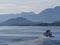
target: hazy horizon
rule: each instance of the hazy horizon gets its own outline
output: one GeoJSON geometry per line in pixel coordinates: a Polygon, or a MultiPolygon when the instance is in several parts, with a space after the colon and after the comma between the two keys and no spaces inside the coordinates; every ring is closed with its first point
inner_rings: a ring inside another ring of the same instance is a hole
{"type": "Polygon", "coordinates": [[[0,14],[11,14],[15,13],[28,12],[33,12],[38,13],[45,9],[50,8],[54,8],[56,6],[60,6],[60,0],[0,0],[0,14]]]}

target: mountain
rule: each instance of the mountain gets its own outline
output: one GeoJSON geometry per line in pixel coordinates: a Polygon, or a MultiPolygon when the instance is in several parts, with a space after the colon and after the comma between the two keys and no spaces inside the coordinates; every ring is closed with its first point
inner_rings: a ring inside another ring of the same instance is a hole
{"type": "Polygon", "coordinates": [[[42,22],[45,23],[44,26],[46,23],[53,23],[53,22],[60,21],[60,6],[57,6],[55,8],[48,8],[39,13],[39,14],[37,14],[33,12],[22,12],[22,13],[17,13],[17,14],[3,14],[3,15],[0,15],[0,24],[1,22],[4,22],[9,19],[8,19],[17,18],[17,17],[21,17],[27,19],[33,22],[37,22],[33,24],[37,24],[38,25],[39,24],[40,25],[40,23],[42,23],[42,22]],[[39,23],[37,24],[37,23],[39,23]]]}
{"type": "Polygon", "coordinates": [[[0,26],[60,26],[60,21],[58,21],[51,23],[43,23],[37,22],[33,22],[21,17],[17,17],[17,18],[8,19],[8,20],[1,23],[0,22],[0,26]]]}
{"type": "Polygon", "coordinates": [[[24,15],[23,17],[30,20],[34,22],[38,22],[42,23],[40,22],[47,23],[52,23],[56,21],[60,21],[60,6],[57,6],[53,8],[48,8],[44,10],[38,14],[35,14],[36,13],[32,12],[34,14],[31,15],[24,15]]]}
{"type": "Polygon", "coordinates": [[[46,22],[51,23],[56,21],[60,21],[60,6],[56,6],[55,8],[49,8],[44,10],[38,14],[40,18],[41,21],[42,19],[42,22],[46,22]]]}
{"type": "MultiPolygon", "coordinates": [[[[21,12],[23,13],[11,14],[0,14],[0,23],[5,21],[9,19],[20,17],[22,17],[32,21],[34,21],[34,17],[37,15],[33,12],[21,12]],[[32,18],[33,18],[33,19],[32,20],[32,18]]],[[[35,17],[35,19],[36,19],[36,18],[35,17]]]]}
{"type": "MultiPolygon", "coordinates": [[[[57,6],[53,8],[48,8],[44,10],[38,14],[36,14],[34,12],[29,12],[32,13],[30,15],[28,14],[28,15],[26,15],[24,14],[24,16],[21,16],[29,20],[33,21],[33,22],[40,22],[40,23],[43,22],[43,23],[52,23],[56,21],[60,21],[60,6],[57,6]],[[33,13],[33,14],[32,14],[33,13]]],[[[22,15],[22,14],[21,14],[22,15]]]]}
{"type": "Polygon", "coordinates": [[[26,19],[21,17],[16,17],[18,18],[7,19],[9,20],[5,21],[2,23],[0,25],[5,26],[19,26],[26,25],[30,25],[31,22],[32,24],[32,22],[26,19]]]}
{"type": "Polygon", "coordinates": [[[57,21],[50,24],[52,26],[60,26],[60,21],[57,21]]]}

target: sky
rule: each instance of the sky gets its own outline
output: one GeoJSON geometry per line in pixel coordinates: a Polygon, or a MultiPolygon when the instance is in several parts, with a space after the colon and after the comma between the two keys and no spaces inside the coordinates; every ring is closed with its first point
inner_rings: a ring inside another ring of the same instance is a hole
{"type": "Polygon", "coordinates": [[[50,8],[54,8],[56,6],[60,6],[60,0],[0,0],[0,14],[15,13],[28,12],[33,12],[38,13],[45,9],[50,8]]]}

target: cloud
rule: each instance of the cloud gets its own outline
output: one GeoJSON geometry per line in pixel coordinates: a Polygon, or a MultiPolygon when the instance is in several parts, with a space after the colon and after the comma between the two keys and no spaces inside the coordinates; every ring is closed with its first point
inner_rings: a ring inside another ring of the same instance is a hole
{"type": "Polygon", "coordinates": [[[56,0],[0,0],[0,13],[19,13],[24,11],[28,12],[26,11],[33,11],[37,13],[38,13],[47,8],[52,8],[56,6],[60,6],[60,4],[59,0],[58,1],[56,0]]]}

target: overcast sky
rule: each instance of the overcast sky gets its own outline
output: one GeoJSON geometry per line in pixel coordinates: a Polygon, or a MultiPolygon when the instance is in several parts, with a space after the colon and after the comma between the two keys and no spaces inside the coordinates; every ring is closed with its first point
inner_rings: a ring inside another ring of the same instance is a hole
{"type": "Polygon", "coordinates": [[[54,8],[56,6],[60,6],[60,0],[0,0],[0,14],[9,13],[15,13],[28,12],[32,11],[36,13],[38,13],[47,8],[54,8]]]}

